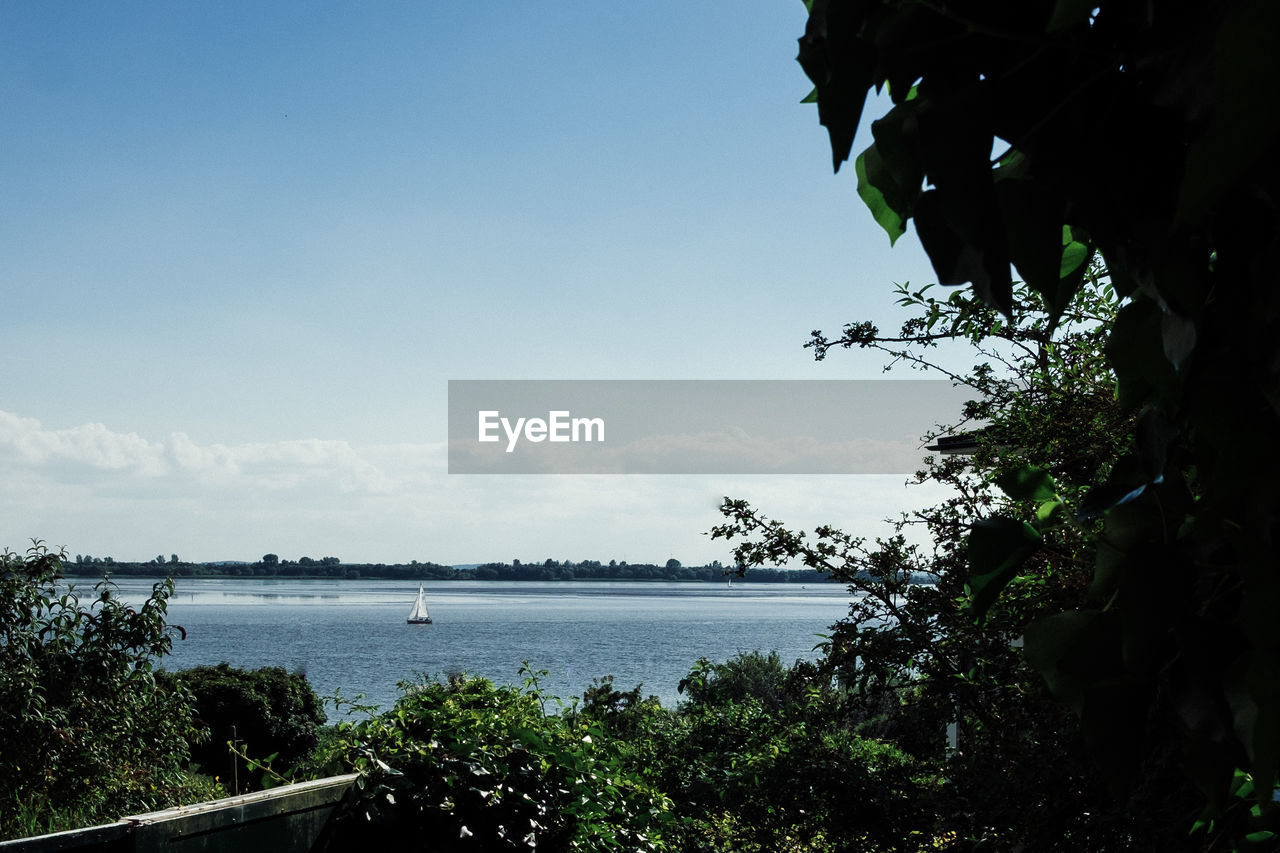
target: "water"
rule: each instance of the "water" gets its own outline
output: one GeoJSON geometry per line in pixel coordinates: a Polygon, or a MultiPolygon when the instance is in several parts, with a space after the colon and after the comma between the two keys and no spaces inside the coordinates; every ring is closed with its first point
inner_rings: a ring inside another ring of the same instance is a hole
{"type": "MultiPolygon", "coordinates": [[[[738,584],[734,586],[667,582],[438,582],[425,585],[434,625],[406,625],[418,586],[396,581],[216,579],[180,579],[169,607],[169,621],[187,630],[163,665],[169,670],[225,662],[240,667],[278,666],[303,671],[322,697],[339,689],[346,698],[363,693],[368,703],[389,707],[398,695],[397,682],[463,670],[500,683],[519,684],[522,660],[549,672],[543,687],[566,700],[581,693],[594,678],[611,673],[622,690],[640,683],[670,708],[678,702],[677,684],[700,655],[717,662],[747,650],[778,651],[785,662],[816,657],[812,649],[829,626],[848,612],[848,592],[838,585],[738,584]]],[[[149,594],[151,581],[123,578],[119,586],[123,598],[137,604],[149,594]]]]}

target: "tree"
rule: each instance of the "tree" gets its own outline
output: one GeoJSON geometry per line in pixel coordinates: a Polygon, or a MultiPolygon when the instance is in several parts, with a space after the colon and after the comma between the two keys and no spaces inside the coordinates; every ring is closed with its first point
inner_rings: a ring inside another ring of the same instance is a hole
{"type": "Polygon", "coordinates": [[[112,820],[124,814],[175,805],[192,790],[192,782],[181,770],[188,757],[188,741],[195,736],[187,695],[157,682],[153,666],[170,651],[176,628],[168,625],[165,616],[173,585],[169,580],[156,583],[149,598],[137,609],[118,599],[114,585],[105,579],[94,586],[90,597],[61,582],[61,557],[36,541],[24,557],[5,550],[0,556],[0,720],[0,833],[6,836],[28,829],[33,818],[38,826],[49,826],[54,814],[79,825],[112,820]]]}
{"type": "Polygon", "coordinates": [[[933,460],[917,477],[951,487],[953,498],[899,520],[895,536],[870,542],[824,525],[809,537],[770,520],[742,501],[726,500],[723,509],[730,521],[712,534],[735,540],[739,566],[799,560],[848,584],[854,594],[848,616],[831,628],[820,665],[850,691],[842,712],[854,717],[858,731],[890,741],[919,759],[931,762],[950,780],[936,798],[947,829],[975,843],[986,836],[1045,850],[1124,850],[1156,844],[1174,850],[1184,842],[1197,799],[1171,756],[1159,749],[1144,759],[1144,783],[1114,801],[1084,749],[1080,726],[1057,704],[1017,649],[1024,632],[1041,617],[1088,604],[1095,529],[1056,524],[1108,475],[1107,462],[1127,446],[1132,417],[1108,393],[1113,378],[1099,352],[1120,302],[1096,269],[1051,331],[1028,289],[1015,287],[1011,322],[965,291],[935,299],[935,288],[899,286],[899,301],[919,311],[893,336],[865,323],[851,324],[834,340],[816,332],[811,344],[820,359],[837,347],[883,350],[894,362],[939,370],[930,350],[946,338],[972,341],[981,359],[971,371],[950,374],[973,390],[976,399],[964,415],[987,423],[976,435],[976,453],[933,460]],[[1044,545],[993,602],[994,579],[970,571],[1009,534],[1044,545]],[[911,545],[905,533],[913,525],[927,529],[930,545],[911,545]],[[956,731],[956,749],[947,757],[943,733],[948,724],[956,731]],[[975,620],[974,601],[987,607],[983,619],[975,620]]]}
{"type": "Polygon", "coordinates": [[[273,553],[268,553],[263,556],[261,561],[264,566],[273,567],[278,566],[280,562],[279,556],[273,553]]]}
{"type": "MultiPolygon", "coordinates": [[[[1041,301],[1052,325],[1081,284],[1085,257],[1095,252],[1104,258],[1119,294],[1127,298],[1106,344],[1120,402],[1135,416],[1131,445],[1110,460],[1109,475],[1077,508],[1084,521],[1101,518],[1089,604],[1046,615],[1026,630],[1026,653],[1057,697],[1072,709],[1117,792],[1134,785],[1148,745],[1183,753],[1188,772],[1209,799],[1207,818],[1223,828],[1242,785],[1250,789],[1259,814],[1228,827],[1235,835],[1270,833],[1280,748],[1280,628],[1280,562],[1274,534],[1280,523],[1280,406],[1280,312],[1276,308],[1276,253],[1280,248],[1280,173],[1276,169],[1280,115],[1256,107],[1255,95],[1280,83],[1280,6],[1260,0],[1157,7],[1115,2],[815,0],[799,52],[838,166],[849,157],[868,89],[886,85],[894,106],[872,125],[873,142],[855,161],[860,194],[893,240],[911,219],[942,284],[969,284],[984,301],[1008,316],[1013,307],[1011,263],[1041,301]]],[[[1034,550],[1013,536],[993,545],[1007,564],[986,587],[982,605],[1029,564],[1034,550]]]]}

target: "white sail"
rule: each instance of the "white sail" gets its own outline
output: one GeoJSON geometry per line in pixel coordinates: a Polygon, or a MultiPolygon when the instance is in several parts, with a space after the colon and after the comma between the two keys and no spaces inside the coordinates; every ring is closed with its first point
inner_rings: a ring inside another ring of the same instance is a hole
{"type": "Polygon", "coordinates": [[[428,611],[423,587],[420,585],[419,592],[413,608],[407,620],[410,623],[431,623],[431,619],[428,611]]]}

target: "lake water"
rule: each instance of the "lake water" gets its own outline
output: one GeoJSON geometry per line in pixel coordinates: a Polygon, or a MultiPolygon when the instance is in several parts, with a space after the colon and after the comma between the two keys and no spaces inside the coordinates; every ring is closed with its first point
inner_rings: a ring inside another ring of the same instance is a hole
{"type": "MultiPolygon", "coordinates": [[[[418,589],[399,581],[219,579],[178,579],[177,593],[170,600],[169,621],[187,630],[164,665],[168,670],[224,662],[247,668],[275,666],[304,671],[322,697],[339,689],[346,698],[365,693],[367,702],[389,708],[398,695],[397,682],[462,670],[487,677],[498,683],[519,683],[522,660],[549,672],[543,686],[565,699],[581,694],[594,677],[612,673],[619,688],[629,689],[638,683],[670,708],[680,699],[676,686],[700,655],[719,662],[746,650],[778,651],[785,662],[816,657],[813,648],[827,627],[848,613],[848,591],[840,585],[740,584],[733,585],[665,582],[440,582],[424,584],[434,625],[409,625],[405,623],[418,589]]],[[[150,591],[151,581],[122,578],[119,591],[126,600],[140,603],[150,591]]]]}

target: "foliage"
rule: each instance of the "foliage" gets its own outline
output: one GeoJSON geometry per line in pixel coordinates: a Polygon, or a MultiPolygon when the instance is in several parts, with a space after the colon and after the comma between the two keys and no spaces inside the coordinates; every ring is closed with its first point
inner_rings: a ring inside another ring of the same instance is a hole
{"type": "Polygon", "coordinates": [[[812,666],[800,661],[792,667],[786,667],[777,651],[766,654],[756,651],[740,654],[722,663],[713,663],[704,657],[696,661],[690,672],[678,685],[678,691],[687,696],[691,705],[718,706],[754,700],[769,712],[793,705],[820,676],[812,666]]]}
{"type": "Polygon", "coordinates": [[[204,728],[200,742],[192,744],[191,757],[205,772],[217,775],[230,790],[241,792],[262,788],[310,754],[318,744],[318,733],[326,718],[321,702],[303,673],[290,673],[279,667],[246,670],[223,663],[216,666],[203,666],[180,671],[171,679],[192,696],[196,724],[204,728]],[[254,757],[274,770],[275,774],[250,768],[227,747],[233,743],[240,752],[254,757]]]}
{"type": "MultiPolygon", "coordinates": [[[[268,577],[381,578],[393,580],[485,580],[508,581],[543,580],[664,580],[724,582],[725,568],[717,562],[702,566],[685,566],[672,557],[663,564],[632,563],[611,561],[607,564],[597,560],[569,561],[546,560],[540,563],[488,563],[472,568],[460,568],[415,560],[407,564],[343,563],[333,556],[317,560],[302,556],[298,561],[280,560],[251,563],[170,563],[158,569],[182,577],[268,577]]],[[[115,576],[154,577],[158,571],[157,561],[131,562],[77,555],[77,559],[65,567],[68,574],[94,576],[108,566],[115,576]]],[[[792,583],[819,583],[822,577],[810,571],[764,571],[754,573],[753,582],[792,583]]]]}
{"type": "Polygon", "coordinates": [[[0,557],[0,718],[6,722],[0,730],[0,830],[6,835],[25,833],[33,826],[63,826],[69,822],[111,820],[122,814],[162,808],[188,796],[200,785],[182,771],[194,733],[187,695],[158,683],[152,667],[170,650],[175,629],[166,623],[167,601],[173,590],[172,581],[157,582],[149,598],[136,610],[120,600],[108,579],[97,583],[87,601],[76,588],[59,583],[62,556],[35,542],[24,556],[5,551],[0,557]]]}
{"type": "Polygon", "coordinates": [[[436,850],[522,850],[536,847],[555,850],[630,851],[660,849],[669,803],[621,763],[617,744],[604,737],[601,727],[570,709],[564,714],[547,713],[548,698],[539,691],[538,677],[526,667],[525,687],[496,687],[486,679],[462,675],[402,686],[405,692],[392,710],[358,723],[344,722],[338,725],[339,740],[330,758],[334,766],[361,771],[360,794],[334,843],[335,850],[356,842],[383,848],[419,846],[427,838],[436,850]]]}
{"type": "Polygon", "coordinates": [[[1054,700],[1018,650],[1027,629],[1047,615],[1087,605],[1097,525],[1060,525],[1108,475],[1108,464],[1127,447],[1132,418],[1108,393],[1113,377],[1098,353],[1121,302],[1097,268],[1053,326],[1035,308],[1035,293],[1017,286],[1008,318],[962,290],[938,299],[931,288],[898,287],[900,303],[917,311],[895,336],[867,324],[852,324],[834,339],[815,332],[811,344],[820,358],[836,347],[875,349],[916,368],[938,369],[932,350],[944,339],[972,342],[983,360],[968,372],[949,374],[976,394],[965,415],[983,426],[971,429],[976,452],[933,460],[917,477],[950,486],[952,498],[899,520],[895,535],[873,543],[824,525],[810,538],[764,516],[744,501],[727,500],[721,509],[729,520],[712,535],[737,540],[735,556],[743,566],[797,559],[850,585],[853,598],[848,617],[832,628],[821,665],[846,685],[859,732],[885,739],[946,772],[948,783],[936,799],[948,828],[972,843],[1029,844],[1041,849],[1125,849],[1162,838],[1170,850],[1182,843],[1194,809],[1193,790],[1178,776],[1176,755],[1142,743],[1144,782],[1114,802],[1086,753],[1078,724],[1054,700]],[[954,721],[960,748],[945,755],[943,731],[954,721]],[[1009,542],[1029,543],[1015,560],[1003,553],[1009,542]],[[915,525],[927,531],[929,545],[910,544],[915,525]]]}
{"type": "MultiPolygon", "coordinates": [[[[1118,794],[1136,789],[1153,752],[1178,753],[1213,813],[1224,818],[1240,770],[1250,778],[1258,812],[1228,832],[1238,838],[1267,831],[1280,757],[1280,576],[1275,533],[1280,527],[1280,310],[1275,283],[1280,236],[1280,115],[1257,105],[1257,95],[1280,84],[1280,6],[1261,0],[1176,5],[1032,0],[975,3],[953,0],[814,0],[800,52],[837,165],[849,157],[868,89],[886,85],[894,106],[871,126],[873,142],[856,160],[860,194],[894,240],[910,218],[942,284],[970,284],[983,301],[1007,315],[1012,311],[1011,264],[1054,320],[1080,286],[1084,256],[1098,252],[1127,302],[1116,318],[1106,348],[1120,402],[1136,416],[1130,445],[1103,465],[1109,476],[1075,507],[1083,519],[1104,519],[1094,559],[1091,600],[1042,615],[1026,632],[1027,655],[1056,696],[1080,718],[1084,736],[1118,794]]],[[[1021,575],[1017,557],[1028,549],[1005,525],[984,549],[1001,580],[1021,575]]]]}
{"type": "Polygon", "coordinates": [[[858,735],[846,723],[841,695],[814,665],[801,661],[787,668],[776,655],[751,652],[720,663],[699,660],[681,686],[688,698],[675,712],[649,713],[643,735],[632,737],[636,750],[628,756],[672,799],[677,819],[673,848],[688,851],[764,851],[917,850],[932,834],[936,781],[928,767],[892,745],[858,735]]]}

